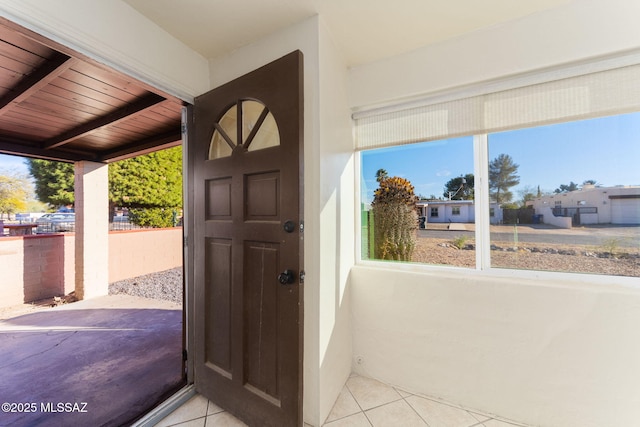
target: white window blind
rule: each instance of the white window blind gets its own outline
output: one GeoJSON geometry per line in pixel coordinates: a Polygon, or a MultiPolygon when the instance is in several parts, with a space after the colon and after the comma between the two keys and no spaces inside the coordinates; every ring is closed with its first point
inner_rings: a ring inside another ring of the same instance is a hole
{"type": "Polygon", "coordinates": [[[421,105],[408,107],[398,106],[354,114],[356,149],[360,150],[501,131],[631,112],[640,111],[640,65],[636,64],[567,78],[443,102],[433,103],[426,101],[421,105]]]}

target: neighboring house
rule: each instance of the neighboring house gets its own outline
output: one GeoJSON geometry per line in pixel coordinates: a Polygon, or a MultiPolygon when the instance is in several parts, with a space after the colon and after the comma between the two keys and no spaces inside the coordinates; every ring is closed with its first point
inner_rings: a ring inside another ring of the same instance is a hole
{"type": "MultiPolygon", "coordinates": [[[[444,201],[438,200],[433,201],[420,201],[416,204],[419,210],[419,216],[426,218],[426,223],[475,223],[475,205],[473,200],[448,200],[444,201]]],[[[491,203],[490,208],[490,222],[494,224],[502,222],[502,212],[497,203],[491,203]]]]}
{"type": "Polygon", "coordinates": [[[427,223],[448,223],[452,222],[459,223],[471,223],[475,222],[475,217],[474,204],[473,200],[454,200],[450,201],[438,201],[418,202],[417,206],[421,210],[419,215],[425,217],[427,223]]]}
{"type": "Polygon", "coordinates": [[[550,195],[537,198],[531,203],[537,214],[543,215],[543,222],[551,223],[558,218],[571,218],[571,225],[606,224],[625,224],[640,225],[640,186],[597,187],[593,185],[584,185],[580,190],[550,195]]]}

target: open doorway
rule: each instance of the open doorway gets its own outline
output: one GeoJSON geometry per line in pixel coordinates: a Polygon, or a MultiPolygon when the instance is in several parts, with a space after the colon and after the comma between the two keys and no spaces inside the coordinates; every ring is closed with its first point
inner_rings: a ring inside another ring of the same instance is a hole
{"type": "MultiPolygon", "coordinates": [[[[72,303],[74,288],[77,284],[74,252],[80,250],[77,246],[74,212],[66,212],[67,228],[38,233],[38,225],[25,224],[31,234],[9,236],[11,227],[7,227],[0,238],[0,267],[8,273],[3,281],[3,292],[15,280],[18,288],[17,294],[3,300],[3,318],[0,322],[0,374],[4,399],[9,405],[0,415],[0,424],[23,425],[123,425],[142,415],[187,382],[183,357],[184,335],[181,210],[173,208],[169,219],[175,227],[138,229],[146,216],[131,204],[117,207],[109,214],[112,227],[119,229],[108,234],[109,258],[109,280],[115,293],[72,303]],[[14,296],[20,303],[45,300],[43,309],[27,305],[28,312],[13,314],[5,307],[13,304],[14,296]],[[161,289],[154,297],[171,294],[175,299],[152,298],[139,293],[154,283],[161,289]],[[178,262],[164,269],[159,259],[177,253],[178,262]],[[136,230],[123,230],[131,223],[136,230]]],[[[0,20],[0,125],[0,153],[75,163],[90,162],[98,166],[171,147],[180,152],[182,102],[5,20],[0,20]]],[[[92,226],[85,224],[84,233],[90,232],[92,226]]]]}

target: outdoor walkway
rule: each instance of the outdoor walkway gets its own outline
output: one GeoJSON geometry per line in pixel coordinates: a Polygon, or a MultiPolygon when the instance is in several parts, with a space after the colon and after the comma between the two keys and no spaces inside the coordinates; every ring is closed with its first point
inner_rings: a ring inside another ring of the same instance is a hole
{"type": "MultiPolygon", "coordinates": [[[[324,427],[496,427],[520,427],[525,425],[507,421],[498,417],[464,409],[444,402],[406,392],[365,377],[353,375],[348,380],[325,423],[324,427]]],[[[178,426],[185,427],[241,427],[246,425],[200,395],[196,395],[156,425],[156,427],[178,426]]]]}
{"type": "Polygon", "coordinates": [[[145,413],[174,392],[182,383],[182,306],[169,302],[122,295],[115,295],[67,304],[55,308],[37,311],[0,321],[0,399],[3,406],[0,415],[0,426],[120,426],[145,413]]]}

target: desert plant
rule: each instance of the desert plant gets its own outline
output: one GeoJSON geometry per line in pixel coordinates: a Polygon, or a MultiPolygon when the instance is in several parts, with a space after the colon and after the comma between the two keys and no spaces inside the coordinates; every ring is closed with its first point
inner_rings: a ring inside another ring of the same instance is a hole
{"type": "Polygon", "coordinates": [[[416,207],[416,198],[413,187],[409,181],[403,178],[397,177],[388,178],[384,175],[379,181],[379,187],[374,193],[374,200],[372,204],[373,219],[375,224],[374,233],[374,257],[377,259],[407,261],[411,259],[416,243],[416,233],[418,222],[416,207]]]}
{"type": "Polygon", "coordinates": [[[459,249],[461,249],[465,248],[466,244],[469,239],[469,237],[464,235],[460,235],[453,239],[452,244],[454,246],[459,249]]]}
{"type": "Polygon", "coordinates": [[[601,248],[603,252],[613,258],[617,258],[620,250],[620,246],[622,242],[619,238],[612,237],[602,241],[601,248]]]}

